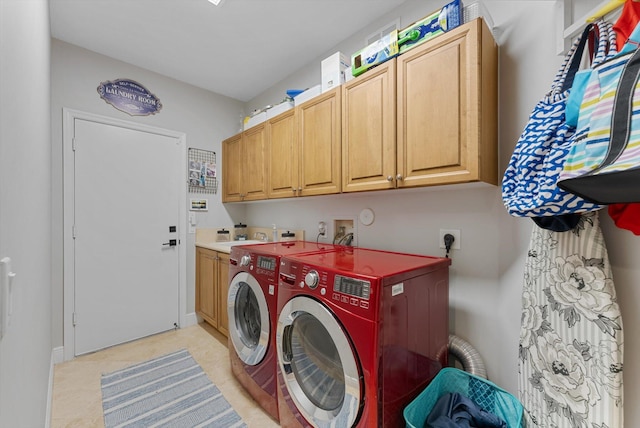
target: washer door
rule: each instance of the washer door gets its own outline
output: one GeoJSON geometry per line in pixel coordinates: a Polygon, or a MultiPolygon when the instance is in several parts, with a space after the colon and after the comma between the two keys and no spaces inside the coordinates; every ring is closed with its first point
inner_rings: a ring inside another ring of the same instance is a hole
{"type": "Polygon", "coordinates": [[[304,296],[298,296],[287,302],[280,313],[277,330],[277,341],[278,362],[290,395],[301,414],[315,427],[351,427],[357,419],[361,401],[360,375],[355,354],[346,333],[327,307],[315,300],[304,296]]]}
{"type": "Polygon", "coordinates": [[[250,274],[246,272],[241,272],[234,276],[229,286],[227,306],[229,321],[229,335],[238,356],[247,365],[257,365],[263,360],[267,350],[270,334],[269,314],[266,299],[258,281],[250,274]]]}

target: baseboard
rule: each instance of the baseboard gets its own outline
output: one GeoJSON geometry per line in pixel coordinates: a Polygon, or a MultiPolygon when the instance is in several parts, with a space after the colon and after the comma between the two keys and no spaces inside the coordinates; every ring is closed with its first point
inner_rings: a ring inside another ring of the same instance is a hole
{"type": "Polygon", "coordinates": [[[193,313],[185,314],[184,319],[184,324],[179,327],[184,328],[194,325],[198,324],[198,321],[197,316],[195,312],[191,312],[193,313]]]}
{"type": "Polygon", "coordinates": [[[64,348],[65,347],[61,346],[59,347],[53,348],[52,352],[53,364],[58,364],[64,362],[64,348]]]}
{"type": "Polygon", "coordinates": [[[61,362],[63,357],[62,348],[53,348],[51,352],[50,362],[50,366],[48,382],[47,401],[44,426],[46,428],[50,428],[51,424],[51,417],[53,393],[54,367],[56,363],[56,358],[61,359],[57,362],[61,362]]]}

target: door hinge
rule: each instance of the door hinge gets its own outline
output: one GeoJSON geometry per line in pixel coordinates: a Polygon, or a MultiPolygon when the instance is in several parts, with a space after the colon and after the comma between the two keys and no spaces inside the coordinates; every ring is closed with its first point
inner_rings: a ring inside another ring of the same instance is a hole
{"type": "Polygon", "coordinates": [[[74,224],[72,227],[72,238],[75,239],[76,237],[76,227],[74,224]]]}
{"type": "Polygon", "coordinates": [[[76,138],[74,138],[76,137],[72,138],[72,150],[75,151],[76,151],[76,138]]]}
{"type": "Polygon", "coordinates": [[[72,316],[72,323],[74,327],[77,325],[77,314],[74,312],[72,316]]]}

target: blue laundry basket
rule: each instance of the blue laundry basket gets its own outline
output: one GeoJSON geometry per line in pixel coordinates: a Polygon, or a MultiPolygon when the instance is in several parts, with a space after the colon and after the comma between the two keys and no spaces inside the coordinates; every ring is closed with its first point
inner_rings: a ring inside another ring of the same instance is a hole
{"type": "Polygon", "coordinates": [[[423,428],[430,413],[439,398],[448,393],[459,393],[469,398],[479,406],[504,420],[509,428],[522,428],[523,407],[520,402],[511,394],[487,380],[456,368],[445,367],[441,370],[427,387],[405,408],[403,413],[407,426],[411,428],[423,428]]]}

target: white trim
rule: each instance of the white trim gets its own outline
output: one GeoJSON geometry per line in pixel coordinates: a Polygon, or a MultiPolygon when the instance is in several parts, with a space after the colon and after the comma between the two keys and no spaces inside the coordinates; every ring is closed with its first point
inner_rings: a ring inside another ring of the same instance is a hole
{"type": "MultiPolygon", "coordinates": [[[[562,0],[556,2],[556,17],[558,36],[556,46],[558,55],[565,54],[571,46],[573,39],[586,27],[589,18],[593,17],[600,13],[606,7],[613,1],[607,0],[602,1],[596,6],[583,15],[574,19],[573,9],[574,5],[574,0],[562,0]]],[[[610,21],[618,18],[622,9],[622,5],[615,8],[603,17],[610,21]]]]}
{"type": "Polygon", "coordinates": [[[48,387],[45,417],[44,428],[50,428],[51,424],[51,418],[53,395],[53,390],[54,370],[56,349],[60,348],[54,348],[51,352],[50,362],[50,366],[48,382],[48,387]]]}
{"type": "Polygon", "coordinates": [[[195,312],[190,312],[192,313],[185,314],[184,323],[180,323],[180,328],[185,328],[199,323],[197,316],[195,312]]]}
{"type": "Polygon", "coordinates": [[[74,119],[80,119],[145,132],[161,135],[178,139],[181,150],[180,160],[181,182],[179,198],[180,199],[178,237],[181,244],[178,246],[179,256],[178,325],[187,326],[186,311],[186,251],[187,241],[186,237],[187,201],[186,185],[187,181],[187,162],[186,133],[174,131],[71,109],[63,107],[63,209],[64,213],[63,228],[63,332],[63,359],[66,361],[74,358],[75,345],[73,319],[75,285],[73,275],[75,270],[73,252],[73,241],[72,232],[74,221],[73,215],[74,199],[74,161],[72,148],[74,132],[74,119]]]}
{"type": "Polygon", "coordinates": [[[65,347],[61,346],[60,347],[56,347],[52,349],[53,357],[53,361],[54,365],[57,364],[64,362],[64,348],[65,347]]]}

